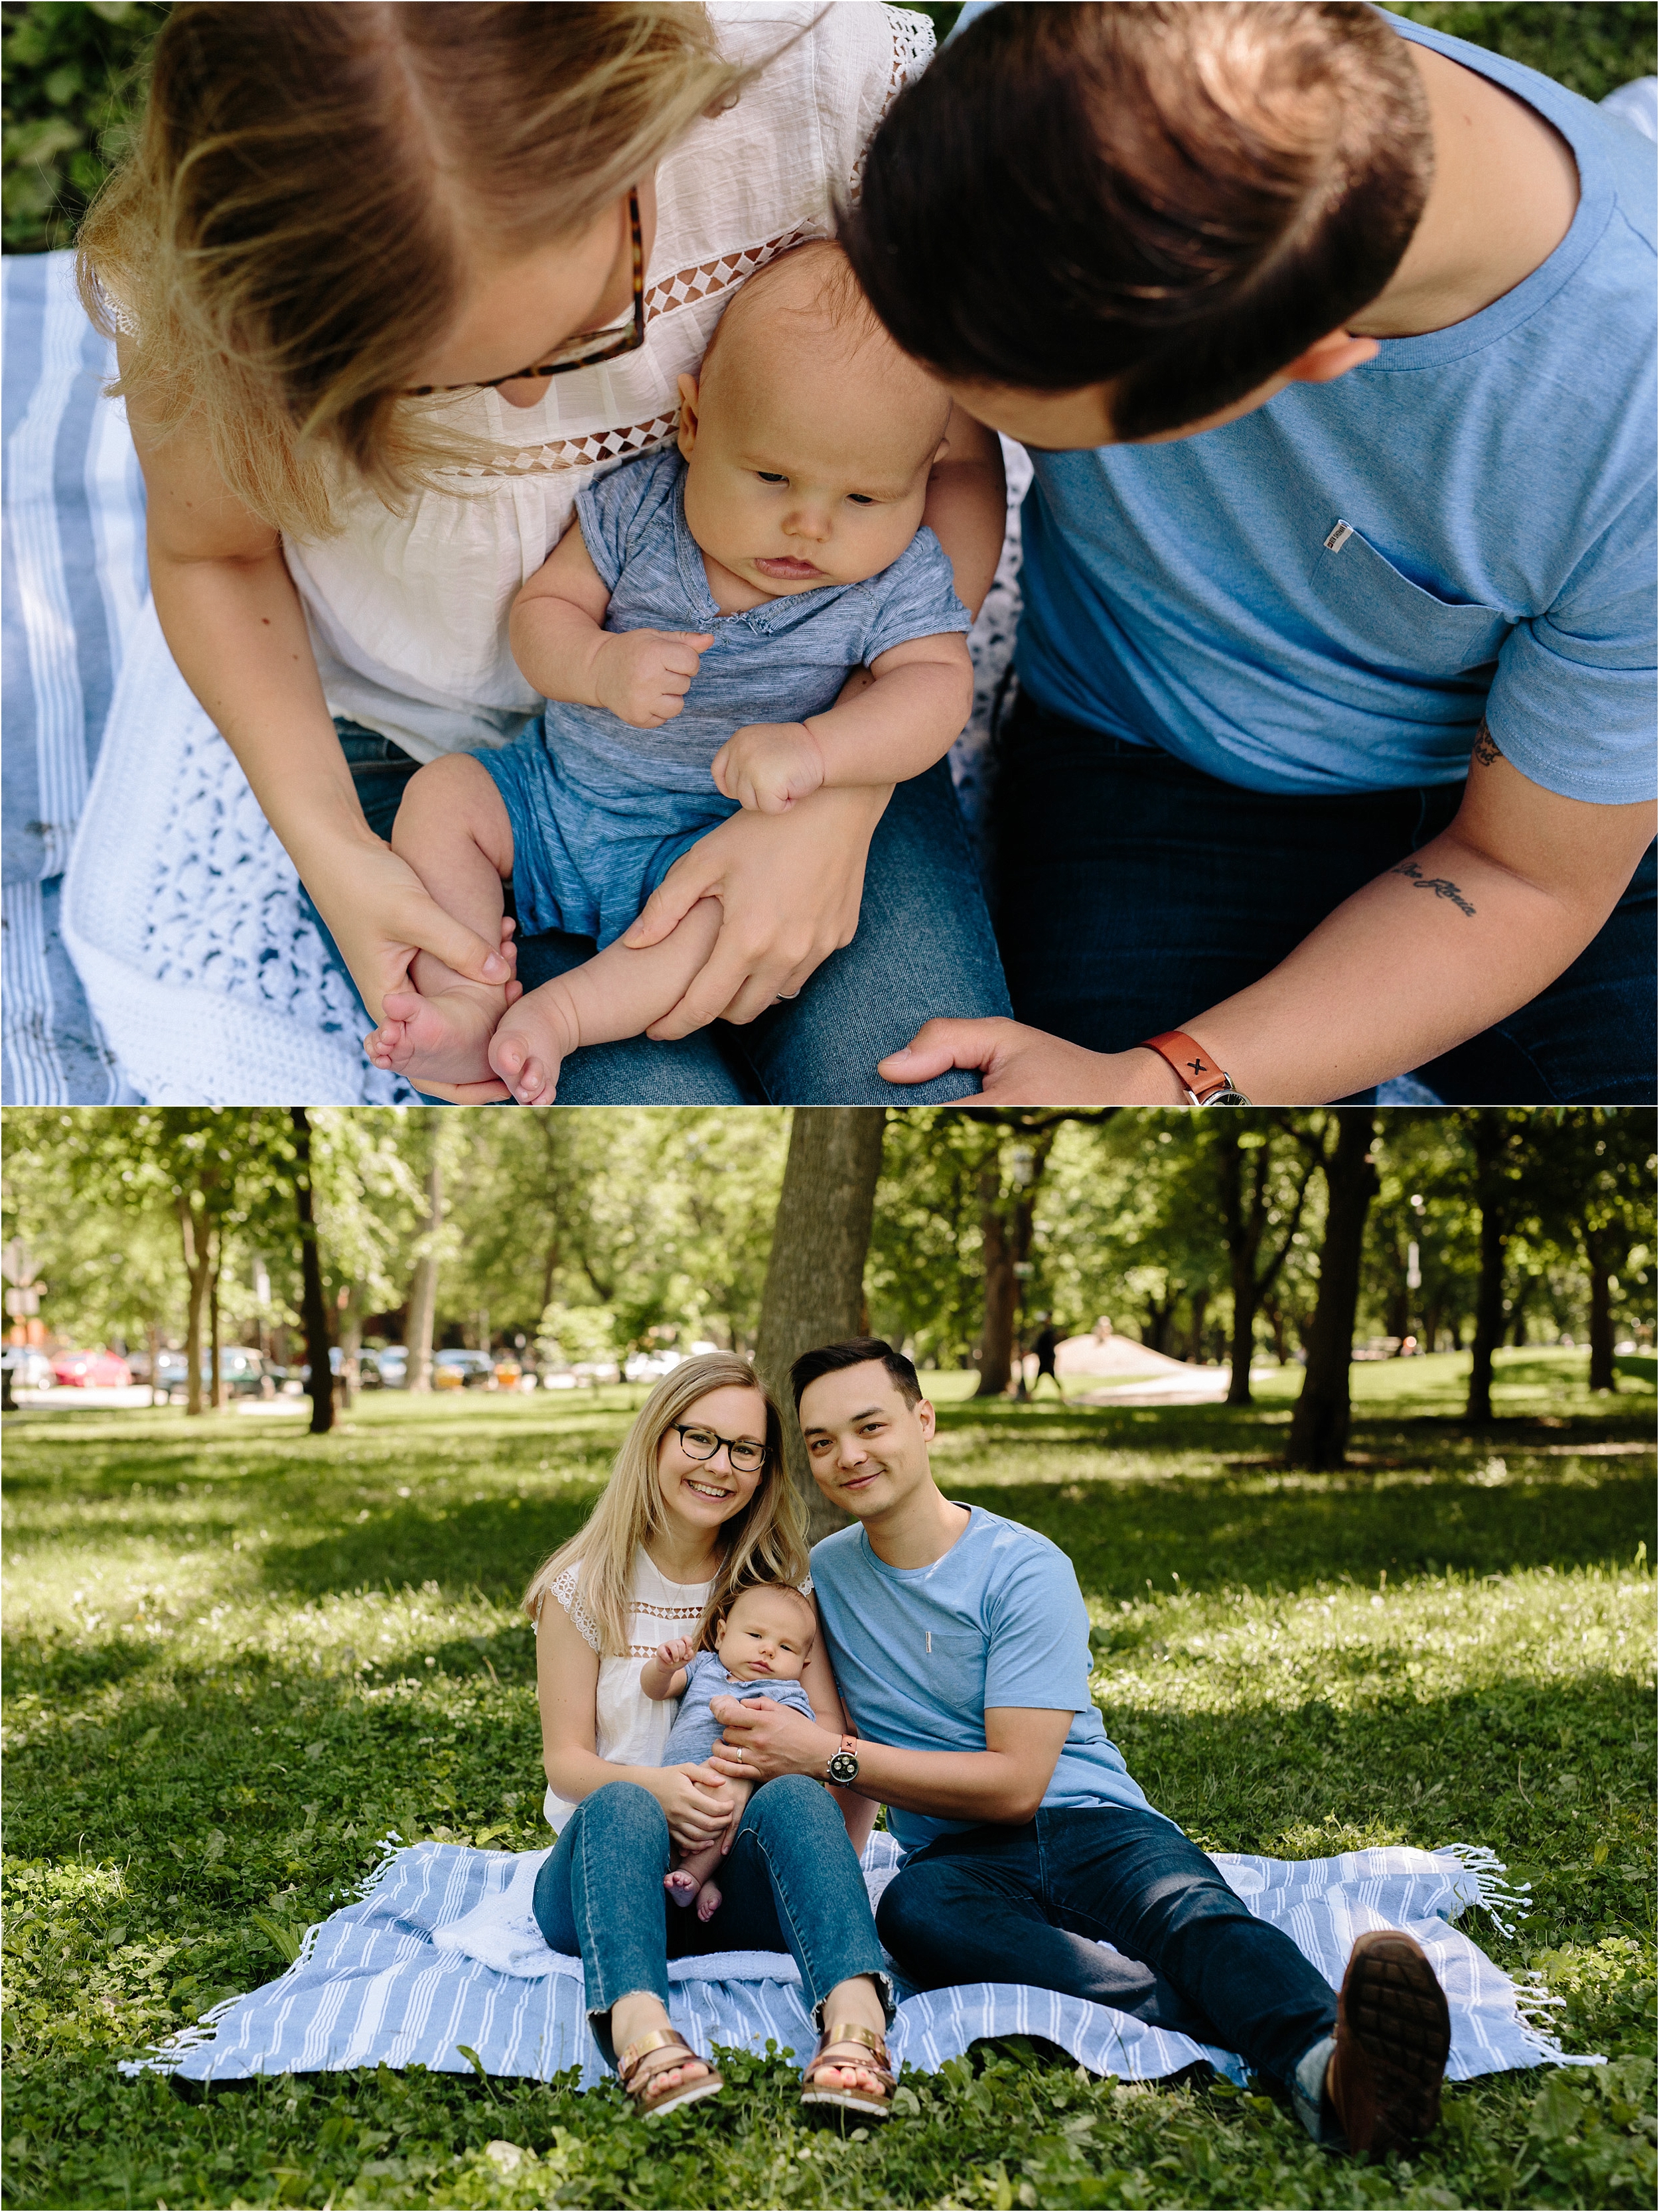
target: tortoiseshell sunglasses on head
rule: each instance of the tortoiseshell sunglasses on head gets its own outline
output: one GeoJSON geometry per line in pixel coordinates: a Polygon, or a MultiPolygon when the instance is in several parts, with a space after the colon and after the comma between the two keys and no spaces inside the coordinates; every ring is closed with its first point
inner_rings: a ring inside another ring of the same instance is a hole
{"type": "MultiPolygon", "coordinates": [[[[629,195],[632,254],[633,315],[629,330],[596,349],[517,371],[510,375],[479,382],[405,388],[402,396],[423,397],[473,390],[495,389],[508,381],[549,378],[610,360],[641,348],[645,336],[644,282],[644,252],[637,186],[629,195]]],[[[568,343],[580,343],[580,337],[568,343]]]]}

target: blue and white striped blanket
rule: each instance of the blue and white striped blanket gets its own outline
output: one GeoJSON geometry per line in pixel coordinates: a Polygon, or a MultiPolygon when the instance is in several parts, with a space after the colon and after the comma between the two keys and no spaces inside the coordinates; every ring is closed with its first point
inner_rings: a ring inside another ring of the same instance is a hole
{"type": "MultiPolygon", "coordinates": [[[[505,1970],[476,1954],[499,1959],[514,1917],[499,1910],[511,1887],[518,1897],[544,1853],[516,1855],[425,1842],[390,1852],[356,1901],[310,1931],[295,1963],[276,1982],[228,2002],[125,2071],[164,2070],[198,2082],[377,2066],[468,2072],[465,2045],[490,2074],[544,2080],[574,2066],[590,2087],[607,2072],[585,2017],[580,1962],[520,1942],[505,1970]]],[[[1507,1977],[1450,1921],[1474,1905],[1499,1914],[1516,1899],[1489,1852],[1450,1847],[1434,1853],[1396,1846],[1301,1863],[1219,1855],[1215,1864],[1254,1912],[1283,1928],[1334,1985],[1357,1935],[1383,1925],[1407,1929],[1424,1945],[1447,1992],[1454,2029],[1449,2075],[1455,2080],[1547,2062],[1577,2064],[1536,2021],[1549,1999],[1507,1977]]],[[[1237,2055],[1144,2025],[1105,2008],[1034,1987],[984,1984],[902,1996],[890,2040],[895,2059],[930,2072],[978,2039],[1020,2034],[1048,2039],[1093,2072],[1141,2081],[1170,2075],[1201,2058],[1241,2083],[1245,2071],[1237,2055]]],[[[684,1960],[670,1965],[671,2009],[675,2023],[696,2047],[776,2045],[805,2057],[815,2040],[793,1962],[784,1954],[743,1954],[684,1960]]],[[[897,1867],[896,1846],[878,1833],[865,1856],[866,1883],[877,1895],[897,1867]]]]}

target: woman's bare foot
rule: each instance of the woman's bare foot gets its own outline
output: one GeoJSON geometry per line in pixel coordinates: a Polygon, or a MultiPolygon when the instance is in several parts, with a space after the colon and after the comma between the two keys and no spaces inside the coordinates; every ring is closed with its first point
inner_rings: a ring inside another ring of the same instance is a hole
{"type": "Polygon", "coordinates": [[[374,1066],[401,1073],[417,1084],[423,1079],[447,1083],[488,1082],[492,1072],[488,1052],[491,1036],[504,1012],[501,990],[459,981],[428,996],[410,989],[386,994],[382,1024],[365,1041],[365,1051],[374,1066]]]}
{"type": "Polygon", "coordinates": [[[543,1106],[553,1103],[562,1060],[580,1046],[580,1033],[574,1009],[562,977],[557,977],[524,995],[501,1017],[488,1042],[488,1066],[507,1086],[516,1101],[522,1105],[543,1106]]]}
{"type": "Polygon", "coordinates": [[[698,1898],[700,1885],[696,1876],[680,1869],[675,1869],[664,1876],[664,1887],[672,1902],[683,1907],[690,1907],[698,1898]]]}

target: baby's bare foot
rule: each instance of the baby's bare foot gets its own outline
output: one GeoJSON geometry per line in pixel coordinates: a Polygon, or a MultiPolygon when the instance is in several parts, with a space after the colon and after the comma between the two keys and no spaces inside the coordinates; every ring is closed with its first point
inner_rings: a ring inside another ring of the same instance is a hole
{"type": "Polygon", "coordinates": [[[672,1902],[684,1908],[690,1905],[697,1899],[699,1885],[695,1876],[680,1869],[674,1869],[665,1875],[664,1887],[672,1902]]]}
{"type": "Polygon", "coordinates": [[[707,1923],[719,1909],[722,1902],[722,1893],[711,1880],[702,1884],[697,1896],[696,1908],[697,1917],[701,1922],[707,1923]]]}
{"type": "Polygon", "coordinates": [[[573,1014],[566,1003],[561,979],[556,978],[520,999],[502,1018],[488,1043],[489,1066],[506,1084],[519,1104],[544,1107],[553,1103],[563,1058],[576,1049],[580,1039],[573,1014]]]}
{"type": "Polygon", "coordinates": [[[384,1001],[384,1018],[380,1027],[365,1041],[366,1053],[374,1065],[404,1074],[417,1083],[422,1079],[448,1084],[488,1081],[492,1072],[487,1053],[491,1033],[501,1013],[501,994],[482,986],[460,983],[428,996],[410,990],[388,994],[384,1001]]]}

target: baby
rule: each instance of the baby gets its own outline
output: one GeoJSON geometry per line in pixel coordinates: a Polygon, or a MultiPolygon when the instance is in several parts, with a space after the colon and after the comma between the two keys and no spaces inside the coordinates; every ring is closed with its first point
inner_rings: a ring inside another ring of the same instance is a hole
{"type": "MultiPolygon", "coordinates": [[[[752,1584],[740,1592],[714,1626],[714,1649],[700,1650],[687,1638],[661,1644],[641,1671],[643,1694],[657,1701],[678,1697],[684,1699],[662,1753],[661,1765],[701,1765],[708,1758],[723,1731],[709,1708],[713,1698],[767,1696],[812,1720],[817,1717],[799,1679],[817,1638],[817,1616],[811,1600],[791,1584],[752,1584]]],[[[721,1893],[711,1877],[720,1862],[721,1843],[718,1841],[686,1857],[665,1877],[665,1887],[675,1902],[684,1906],[696,1903],[699,1918],[707,1922],[721,1903],[721,1893]]],[[[739,1815],[752,1792],[752,1784],[729,1782],[739,1815]]]]}
{"type": "Polygon", "coordinates": [[[560,929],[598,940],[597,957],[517,999],[461,977],[422,951],[366,1045],[374,1064],[438,1084],[501,1079],[520,1103],[551,1103],[562,1059],[580,1047],[637,1036],[672,1011],[708,957],[721,923],[719,901],[704,897],[661,944],[635,950],[623,938],[674,861],[739,807],[781,812],[823,785],[886,785],[921,774],[947,751],[972,706],[968,612],[955,595],[949,561],[921,518],[931,469],[946,449],[947,396],[885,337],[836,246],[817,241],[781,256],[740,288],[694,377],[683,374],[678,449],[635,460],[582,490],[571,527],[514,600],[509,633],[518,666],[550,704],[507,747],[431,762],[410,781],[391,840],[442,907],[497,943],[509,879],[521,935],[560,929]],[[875,679],[836,703],[857,668],[875,679]]]}

